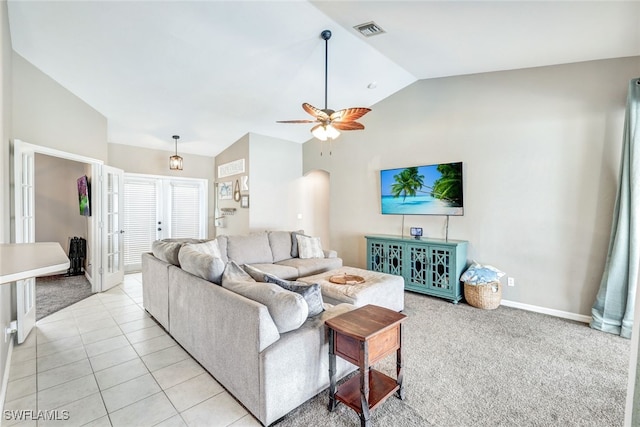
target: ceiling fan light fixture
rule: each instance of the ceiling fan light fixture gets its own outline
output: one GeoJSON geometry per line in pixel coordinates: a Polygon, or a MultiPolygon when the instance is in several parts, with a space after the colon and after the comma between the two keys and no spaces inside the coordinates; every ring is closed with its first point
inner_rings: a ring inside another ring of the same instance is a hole
{"type": "Polygon", "coordinates": [[[175,141],[175,155],[170,156],[169,161],[170,170],[183,170],[183,158],[177,155],[177,142],[180,137],[178,135],[174,135],[173,138],[175,141]]]}
{"type": "Polygon", "coordinates": [[[364,129],[364,125],[355,121],[372,110],[362,107],[348,108],[336,111],[328,108],[327,104],[328,84],[328,41],[331,37],[331,30],[323,30],[320,36],[325,42],[324,102],[324,109],[317,108],[306,102],[302,104],[302,109],[315,119],[276,121],[279,123],[315,123],[311,130],[312,135],[318,140],[323,141],[336,139],[340,135],[340,131],[359,130],[364,129]]]}
{"type": "Polygon", "coordinates": [[[319,125],[314,127],[311,132],[313,136],[321,141],[325,141],[328,139],[335,139],[340,136],[340,132],[333,126],[331,124],[327,125],[319,125]]]}

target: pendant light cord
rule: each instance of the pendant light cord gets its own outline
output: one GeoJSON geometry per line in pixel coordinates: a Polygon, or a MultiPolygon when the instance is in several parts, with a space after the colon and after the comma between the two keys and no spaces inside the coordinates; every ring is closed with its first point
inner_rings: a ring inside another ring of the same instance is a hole
{"type": "Polygon", "coordinates": [[[173,138],[175,141],[175,156],[177,156],[177,142],[179,138],[179,136],[175,135],[174,134],[173,138]]]}
{"type": "Polygon", "coordinates": [[[325,39],[325,111],[328,107],[328,100],[327,102],[328,96],[328,39],[329,38],[325,39]]]}
{"type": "Polygon", "coordinates": [[[332,34],[330,30],[325,30],[321,32],[321,36],[325,41],[325,110],[329,109],[328,108],[328,41],[331,37],[332,34]]]}

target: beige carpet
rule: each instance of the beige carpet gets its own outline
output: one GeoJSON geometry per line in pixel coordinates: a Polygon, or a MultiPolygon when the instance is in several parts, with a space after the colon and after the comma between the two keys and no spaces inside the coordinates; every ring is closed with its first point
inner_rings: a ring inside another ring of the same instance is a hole
{"type": "MultiPolygon", "coordinates": [[[[374,426],[622,426],[624,417],[630,341],[591,329],[585,324],[505,307],[490,311],[477,309],[464,304],[455,305],[440,299],[407,292],[404,351],[406,398],[403,402],[393,396],[371,414],[374,426]]],[[[301,426],[359,426],[359,418],[348,407],[341,405],[332,413],[327,412],[328,394],[326,390],[288,415],[278,423],[278,427],[301,426]]],[[[395,358],[391,355],[379,365],[380,370],[395,376],[395,358]]]]}
{"type": "Polygon", "coordinates": [[[53,313],[79,301],[91,295],[91,285],[84,275],[73,276],[59,275],[55,275],[36,278],[36,320],[39,320],[53,313]]]}

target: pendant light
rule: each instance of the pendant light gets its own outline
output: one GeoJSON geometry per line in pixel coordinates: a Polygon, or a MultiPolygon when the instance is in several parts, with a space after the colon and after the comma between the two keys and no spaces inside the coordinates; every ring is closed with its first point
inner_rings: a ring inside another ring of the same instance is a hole
{"type": "Polygon", "coordinates": [[[172,137],[175,141],[175,155],[170,156],[170,160],[169,164],[170,166],[170,170],[183,170],[183,158],[177,155],[177,144],[179,138],[181,138],[177,135],[173,135],[173,137],[172,137]]]}

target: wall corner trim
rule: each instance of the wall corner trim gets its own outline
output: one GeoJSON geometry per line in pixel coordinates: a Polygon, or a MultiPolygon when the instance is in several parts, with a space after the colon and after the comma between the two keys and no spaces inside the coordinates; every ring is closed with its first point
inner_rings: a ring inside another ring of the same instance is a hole
{"type": "Polygon", "coordinates": [[[588,316],[549,308],[538,306],[507,300],[502,300],[500,304],[508,307],[515,308],[538,313],[550,315],[556,317],[572,320],[584,323],[591,323],[591,316],[588,316]]]}

